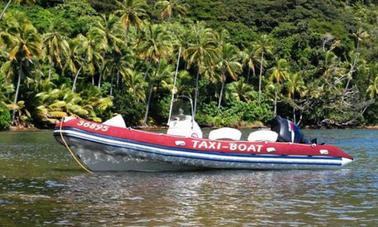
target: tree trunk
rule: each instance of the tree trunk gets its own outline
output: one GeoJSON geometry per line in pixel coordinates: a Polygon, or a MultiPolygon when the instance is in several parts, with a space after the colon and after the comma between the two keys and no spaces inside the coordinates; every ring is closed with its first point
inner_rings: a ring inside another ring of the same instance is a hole
{"type": "Polygon", "coordinates": [[[147,78],[148,72],[150,68],[151,65],[149,61],[146,62],[148,63],[147,68],[144,74],[144,80],[148,79],[147,78]]]}
{"type": "MultiPolygon", "coordinates": [[[[16,90],[14,100],[14,105],[16,105],[18,100],[19,86],[20,88],[21,79],[23,74],[23,70],[22,67],[23,69],[22,63],[20,63],[18,75],[16,90]]],[[[16,122],[15,121],[16,110],[14,109],[13,108],[12,119],[12,123],[14,126],[16,122]]]]}
{"type": "MultiPolygon", "coordinates": [[[[102,77],[104,73],[106,67],[104,66],[107,65],[103,62],[100,68],[99,73],[98,86],[99,90],[101,87],[102,77]]],[[[105,54],[106,53],[102,54],[102,59],[105,59],[105,54]]]]}
{"type": "Polygon", "coordinates": [[[117,89],[119,86],[119,81],[120,77],[118,72],[117,74],[116,81],[116,85],[117,89]]]}
{"type": "Polygon", "coordinates": [[[3,17],[5,13],[5,12],[11,3],[12,0],[9,0],[3,10],[0,15],[0,19],[1,21],[3,17]]]}
{"type": "Polygon", "coordinates": [[[146,125],[149,111],[150,104],[152,95],[153,88],[154,87],[150,85],[148,98],[146,106],[145,116],[144,117],[143,124],[146,125]]]}
{"type": "MultiPolygon", "coordinates": [[[[110,92],[110,96],[114,95],[113,94],[113,86],[114,76],[112,76],[111,83],[110,92]]],[[[117,77],[119,77],[119,71],[117,71],[117,77]]]]}
{"type": "MultiPolygon", "coordinates": [[[[152,82],[150,78],[149,85],[150,87],[147,104],[146,109],[146,111],[143,123],[146,125],[147,120],[148,116],[149,110],[152,94],[153,89],[153,85],[150,85],[153,83],[153,79],[152,82]]],[[[158,65],[158,66],[154,74],[154,77],[152,78],[156,78],[156,77],[160,69],[161,63],[160,59],[159,58],[158,65]]],[[[157,87],[158,89],[158,86],[157,87]]]]}
{"type": "Polygon", "coordinates": [[[247,75],[247,79],[246,82],[249,83],[250,77],[250,73],[251,69],[248,67],[247,75]]]}
{"type": "Polygon", "coordinates": [[[72,92],[75,92],[76,88],[76,86],[77,80],[81,70],[82,70],[82,66],[81,65],[75,76],[72,88],[72,92]]]}
{"type": "Polygon", "coordinates": [[[258,100],[259,104],[261,102],[261,98],[262,84],[262,76],[263,64],[264,56],[264,52],[262,52],[261,55],[260,65],[259,80],[259,87],[258,100]]]}
{"type": "Polygon", "coordinates": [[[274,106],[274,116],[277,116],[277,100],[278,92],[276,88],[275,87],[275,91],[274,106]]]}
{"type": "Polygon", "coordinates": [[[222,76],[222,80],[221,89],[219,95],[218,105],[218,109],[220,109],[223,95],[225,83],[225,77],[223,73],[222,76]]]}
{"type": "Polygon", "coordinates": [[[197,70],[196,81],[195,94],[194,101],[193,116],[193,121],[195,118],[197,107],[197,102],[199,90],[199,78],[200,74],[199,69],[197,70]]]}
{"type": "Polygon", "coordinates": [[[101,87],[101,83],[102,73],[99,74],[98,85],[99,90],[101,87]]]}
{"type": "Polygon", "coordinates": [[[51,61],[49,66],[48,77],[49,82],[51,79],[51,73],[53,66],[53,62],[51,61]]]}

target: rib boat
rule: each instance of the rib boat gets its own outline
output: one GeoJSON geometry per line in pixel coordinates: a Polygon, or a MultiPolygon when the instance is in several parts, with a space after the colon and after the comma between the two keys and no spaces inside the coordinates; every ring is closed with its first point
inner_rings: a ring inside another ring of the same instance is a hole
{"type": "Polygon", "coordinates": [[[67,117],[55,125],[54,135],[58,142],[64,145],[81,164],[92,171],[166,171],[189,170],[216,169],[280,170],[285,169],[326,169],[339,168],[351,162],[353,158],[336,146],[306,141],[297,127],[291,122],[281,117],[271,129],[252,131],[245,140],[241,140],[241,131],[231,128],[223,128],[212,130],[207,138],[203,138],[201,129],[191,116],[180,113],[170,121],[167,133],[159,133],[140,130],[127,127],[120,115],[113,118],[103,123],[98,123],[75,117],[67,117]]]}

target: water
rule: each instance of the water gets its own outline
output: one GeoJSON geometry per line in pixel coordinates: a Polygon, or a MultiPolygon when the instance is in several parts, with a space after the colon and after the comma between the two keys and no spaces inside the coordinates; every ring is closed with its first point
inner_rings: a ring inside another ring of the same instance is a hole
{"type": "Polygon", "coordinates": [[[67,151],[55,142],[50,131],[16,133],[8,132],[0,133],[0,226],[49,226],[53,225],[72,226],[179,226],[274,226],[278,225],[291,226],[314,225],[378,226],[378,130],[308,130],[306,134],[319,140],[342,147],[356,159],[353,163],[340,170],[306,171],[212,171],[156,173],[105,173],[90,175],[81,171],[71,159],[67,151]]]}

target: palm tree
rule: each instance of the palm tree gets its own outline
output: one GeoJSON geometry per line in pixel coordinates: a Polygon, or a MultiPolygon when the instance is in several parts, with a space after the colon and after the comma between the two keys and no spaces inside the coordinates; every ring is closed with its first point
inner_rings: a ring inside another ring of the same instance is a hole
{"type": "Polygon", "coordinates": [[[288,74],[288,62],[284,59],[279,59],[276,63],[276,67],[275,65],[272,69],[271,67],[271,72],[269,80],[271,81],[274,87],[275,96],[274,101],[274,115],[278,114],[277,113],[277,99],[279,90],[281,86],[281,81],[285,79],[287,79],[286,78],[288,74]]]}
{"type": "Polygon", "coordinates": [[[147,122],[150,105],[147,104],[151,103],[151,102],[154,90],[156,93],[160,87],[167,88],[169,88],[173,81],[173,75],[175,71],[174,67],[166,62],[165,60],[162,60],[158,68],[155,73],[154,77],[149,79],[148,90],[149,88],[147,100],[146,110],[143,122],[145,125],[147,122]]]}
{"type": "Polygon", "coordinates": [[[145,74],[145,78],[149,81],[149,86],[148,97],[146,105],[146,110],[144,120],[144,124],[146,124],[148,116],[153,86],[154,81],[156,81],[156,77],[159,77],[158,73],[160,69],[161,65],[161,59],[166,58],[172,54],[173,47],[170,34],[165,30],[163,26],[157,24],[153,24],[142,30],[140,41],[139,50],[139,56],[143,59],[148,63],[152,63],[155,67],[155,73],[148,75],[148,71],[150,67],[148,66],[145,74]]]}
{"type": "Polygon", "coordinates": [[[117,17],[113,14],[109,14],[108,16],[104,15],[101,15],[99,19],[95,22],[94,26],[90,29],[89,33],[95,40],[96,38],[96,42],[100,49],[115,49],[118,53],[120,50],[120,46],[122,46],[123,42],[123,36],[122,38],[123,33],[121,25],[119,21],[119,18],[117,17]]]}
{"type": "Polygon", "coordinates": [[[179,0],[159,0],[155,3],[155,7],[159,9],[160,11],[160,15],[161,19],[166,19],[166,18],[170,19],[172,16],[173,15],[186,15],[186,14],[188,10],[188,5],[179,0]]]}
{"type": "Polygon", "coordinates": [[[372,84],[368,87],[367,91],[369,94],[370,98],[374,98],[377,94],[378,96],[378,76],[377,76],[372,84]]]}
{"type": "Polygon", "coordinates": [[[80,65],[78,70],[76,72],[77,66],[74,68],[73,72],[76,71],[73,83],[72,90],[75,93],[77,80],[79,75],[82,70],[88,75],[92,76],[92,83],[94,86],[94,76],[96,68],[100,68],[100,66],[103,60],[101,53],[96,47],[97,44],[95,39],[89,35],[86,37],[80,34],[72,41],[73,49],[73,60],[74,65],[80,65]]]}
{"type": "Polygon", "coordinates": [[[232,82],[226,86],[226,99],[230,101],[239,101],[248,102],[253,100],[255,95],[254,96],[255,93],[252,86],[247,83],[246,82],[244,77],[241,77],[238,81],[232,82]]]}
{"type": "MultiPolygon", "coordinates": [[[[5,47],[8,52],[8,60],[13,67],[14,71],[18,71],[17,81],[16,86],[16,90],[13,105],[17,105],[19,90],[23,76],[23,75],[28,73],[28,67],[35,62],[34,61],[42,56],[42,40],[37,31],[31,23],[20,15],[15,15],[15,18],[9,18],[7,21],[7,26],[5,31],[0,32],[0,37],[5,47]]],[[[12,123],[15,124],[16,109],[13,109],[12,118],[12,123]]]]}
{"type": "Polygon", "coordinates": [[[146,4],[145,0],[124,0],[122,3],[117,1],[117,5],[120,9],[116,11],[116,14],[119,14],[121,18],[120,19],[121,23],[125,29],[126,31],[126,35],[128,34],[129,28],[130,26],[134,26],[138,29],[140,29],[143,23],[142,18],[147,16],[146,9],[146,4]]]}
{"type": "Polygon", "coordinates": [[[194,116],[197,109],[197,102],[199,90],[199,82],[200,74],[204,72],[215,65],[216,61],[219,57],[219,47],[217,41],[217,35],[211,28],[207,28],[201,23],[197,22],[192,28],[189,34],[190,35],[189,40],[188,46],[183,52],[183,56],[187,63],[188,63],[188,67],[195,67],[196,71],[196,82],[194,100],[194,116]]]}
{"type": "Polygon", "coordinates": [[[111,84],[109,93],[112,97],[113,93],[114,75],[116,76],[116,81],[117,87],[118,87],[120,79],[121,74],[122,74],[122,78],[125,78],[124,73],[128,71],[130,69],[134,68],[135,59],[135,55],[130,49],[126,47],[122,47],[119,52],[113,50],[112,53],[107,56],[106,56],[103,67],[103,73],[102,73],[104,76],[109,75],[111,78],[111,84]]]}
{"type": "Polygon", "coordinates": [[[62,35],[58,32],[51,32],[43,35],[43,42],[45,53],[48,59],[49,63],[49,73],[48,77],[50,80],[51,76],[51,72],[52,68],[56,65],[60,67],[60,69],[63,69],[63,63],[65,59],[69,56],[70,49],[69,44],[66,37],[62,35]]]}
{"type": "Polygon", "coordinates": [[[296,109],[295,104],[295,95],[297,94],[301,95],[302,93],[305,89],[306,88],[303,80],[300,74],[298,73],[288,73],[286,77],[286,86],[288,98],[293,100],[294,103],[293,108],[293,118],[294,122],[296,122],[295,109],[296,109]]]}
{"type": "Polygon", "coordinates": [[[101,57],[103,60],[99,66],[99,73],[97,85],[100,89],[105,70],[105,58],[111,58],[114,54],[118,55],[121,54],[121,49],[124,45],[122,37],[123,37],[123,31],[120,25],[118,18],[112,14],[106,16],[101,14],[100,20],[97,20],[95,24],[88,33],[88,37],[93,40],[94,46],[96,51],[100,53],[101,57]]]}
{"type": "Polygon", "coordinates": [[[84,62],[82,58],[81,60],[81,56],[77,55],[74,50],[74,49],[77,44],[75,44],[74,40],[70,40],[69,45],[70,43],[70,49],[69,54],[67,58],[65,64],[64,68],[65,72],[66,70],[72,73],[73,79],[72,91],[75,91],[76,89],[76,82],[78,77],[81,72],[84,62]]]}
{"type": "Polygon", "coordinates": [[[269,36],[265,34],[252,44],[253,48],[255,49],[256,53],[260,55],[259,66],[260,64],[259,75],[259,94],[258,98],[259,104],[261,100],[262,82],[263,67],[265,60],[265,56],[269,54],[272,54],[273,44],[273,39],[269,36]]]}
{"type": "Polygon", "coordinates": [[[139,57],[149,62],[156,64],[158,64],[161,59],[171,56],[173,49],[173,44],[171,34],[166,30],[164,26],[157,24],[153,24],[143,29],[140,35],[138,47],[139,57]]]}
{"type": "MultiPolygon", "coordinates": [[[[1,21],[6,11],[10,5],[12,1],[12,0],[8,0],[7,4],[5,6],[0,15],[0,19],[1,21]]],[[[14,0],[17,3],[24,3],[22,2],[29,4],[35,3],[35,0],[14,0]]]]}
{"type": "MultiPolygon", "coordinates": [[[[3,73],[3,67],[1,67],[0,70],[0,106],[3,105],[5,105],[10,102],[8,99],[7,95],[13,92],[14,90],[14,89],[13,85],[8,83],[6,80],[6,75],[7,74],[3,73]]],[[[4,64],[3,65],[4,67],[4,64]]]]}
{"type": "Polygon", "coordinates": [[[49,89],[41,92],[36,95],[37,100],[38,98],[39,105],[37,108],[37,113],[41,120],[51,123],[55,123],[63,117],[71,115],[84,117],[96,121],[101,121],[101,119],[96,115],[96,111],[101,113],[107,109],[112,106],[112,101],[110,97],[100,97],[99,93],[95,91],[90,89],[84,93],[79,94],[74,92],[68,87],[67,88],[64,84],[58,88],[49,89]]]}
{"type": "Polygon", "coordinates": [[[246,48],[246,49],[240,52],[241,57],[242,59],[243,65],[245,65],[248,70],[247,75],[247,83],[248,81],[249,83],[251,70],[252,70],[253,76],[254,77],[256,77],[256,67],[258,66],[259,62],[258,56],[255,51],[251,48],[246,48]]]}
{"type": "Polygon", "coordinates": [[[242,66],[239,62],[239,50],[234,45],[227,43],[226,43],[220,48],[222,48],[221,53],[220,60],[217,65],[217,67],[220,71],[221,89],[219,95],[218,106],[218,110],[221,106],[225,83],[227,78],[226,76],[230,76],[229,77],[234,80],[237,80],[238,76],[238,75],[242,70],[242,66]]]}
{"type": "Polygon", "coordinates": [[[134,70],[130,69],[122,68],[121,72],[120,72],[124,80],[126,87],[128,93],[133,95],[136,101],[140,102],[145,101],[146,96],[145,95],[145,89],[147,85],[143,77],[143,74],[134,70]]]}

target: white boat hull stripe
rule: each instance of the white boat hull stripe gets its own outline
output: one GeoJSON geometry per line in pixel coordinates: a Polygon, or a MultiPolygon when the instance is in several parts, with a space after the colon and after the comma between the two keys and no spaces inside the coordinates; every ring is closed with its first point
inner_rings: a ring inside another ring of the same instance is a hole
{"type": "MultiPolygon", "coordinates": [[[[194,152],[187,152],[177,151],[173,149],[156,148],[152,148],[149,146],[134,143],[119,141],[91,135],[88,134],[70,130],[62,130],[62,133],[68,136],[72,136],[77,138],[105,144],[107,145],[124,147],[137,150],[161,155],[179,157],[202,159],[216,161],[246,162],[260,162],[264,163],[268,162],[274,164],[293,164],[316,165],[342,165],[342,158],[337,158],[330,160],[329,158],[321,159],[320,158],[314,159],[312,157],[304,158],[286,158],[286,155],[284,158],[280,157],[257,157],[258,155],[247,157],[225,155],[213,154],[194,152]]],[[[55,130],[54,133],[60,133],[60,130],[55,130]]]]}

